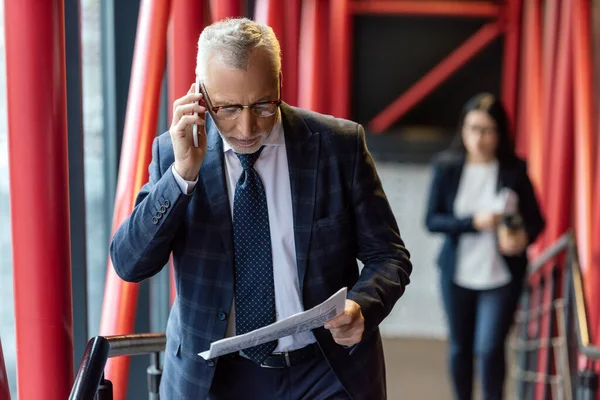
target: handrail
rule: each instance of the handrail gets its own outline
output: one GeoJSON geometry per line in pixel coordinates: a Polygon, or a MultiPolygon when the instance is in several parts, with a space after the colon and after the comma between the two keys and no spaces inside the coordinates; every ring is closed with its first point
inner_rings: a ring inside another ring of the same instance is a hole
{"type": "Polygon", "coordinates": [[[165,333],[147,333],[143,334],[139,334],[108,336],[98,336],[89,340],[84,354],[70,395],[69,400],[81,400],[94,399],[95,395],[102,380],[105,366],[108,359],[114,357],[157,353],[164,351],[166,343],[166,337],[165,333]]]}
{"type": "Polygon", "coordinates": [[[567,251],[567,261],[566,266],[570,271],[570,282],[575,301],[573,302],[576,319],[576,327],[579,352],[592,360],[600,360],[600,347],[591,344],[589,331],[587,311],[584,292],[582,275],[578,255],[575,235],[571,230],[559,238],[550,246],[535,260],[528,266],[529,275],[535,273],[551,260],[565,250],[567,251]]]}

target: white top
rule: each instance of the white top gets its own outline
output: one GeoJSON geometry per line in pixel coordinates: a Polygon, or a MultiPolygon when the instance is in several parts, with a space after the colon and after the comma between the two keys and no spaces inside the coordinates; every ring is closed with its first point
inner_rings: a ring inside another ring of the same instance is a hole
{"type": "MultiPolygon", "coordinates": [[[[266,193],[271,240],[275,295],[275,300],[277,320],[283,319],[300,312],[304,311],[301,300],[296,258],[292,202],[289,169],[283,129],[280,117],[268,138],[264,143],[265,147],[254,165],[255,169],[261,178],[266,193]]],[[[224,140],[223,145],[228,193],[232,216],[235,188],[238,180],[243,170],[240,161],[229,145],[224,140]]],[[[289,351],[301,348],[316,341],[312,332],[308,331],[279,339],[275,352],[289,351]]],[[[193,182],[183,180],[173,168],[173,173],[183,193],[190,193],[197,181],[193,182]]],[[[227,337],[235,335],[234,304],[229,317],[227,332],[227,337]]]]}
{"type": "MultiPolygon", "coordinates": [[[[479,290],[491,289],[500,287],[510,282],[511,275],[501,254],[499,253],[495,230],[461,234],[459,241],[456,256],[456,269],[454,281],[457,285],[470,289],[479,290]]],[[[462,218],[472,216],[478,212],[514,212],[516,207],[515,198],[516,194],[507,187],[497,192],[497,185],[499,166],[498,161],[488,163],[465,163],[462,173],[454,205],[454,213],[457,218],[462,218]]]]}

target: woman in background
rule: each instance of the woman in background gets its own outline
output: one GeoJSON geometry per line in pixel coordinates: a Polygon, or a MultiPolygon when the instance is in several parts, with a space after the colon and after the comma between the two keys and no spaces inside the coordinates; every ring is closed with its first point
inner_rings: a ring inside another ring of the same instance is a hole
{"type": "Polygon", "coordinates": [[[445,234],[445,239],[438,260],[441,271],[441,291],[449,329],[450,371],[456,400],[472,400],[474,357],[478,360],[484,400],[502,399],[505,376],[505,343],[519,301],[528,262],[526,252],[528,245],[533,243],[544,227],[544,222],[527,172],[526,163],[516,156],[509,131],[509,125],[504,108],[495,96],[485,93],[474,97],[464,106],[456,139],[451,152],[444,153],[436,159],[427,210],[426,223],[428,231],[445,234]]]}

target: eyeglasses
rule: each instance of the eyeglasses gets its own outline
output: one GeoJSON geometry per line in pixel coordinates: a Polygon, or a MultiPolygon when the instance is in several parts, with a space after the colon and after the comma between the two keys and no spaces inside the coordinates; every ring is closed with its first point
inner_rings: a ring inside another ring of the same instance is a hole
{"type": "Polygon", "coordinates": [[[281,99],[277,100],[260,102],[248,105],[242,105],[212,106],[212,103],[209,98],[203,83],[201,83],[201,87],[207,106],[213,113],[215,117],[221,120],[234,120],[238,118],[244,108],[249,108],[257,117],[264,118],[273,116],[277,111],[282,102],[281,99]]]}

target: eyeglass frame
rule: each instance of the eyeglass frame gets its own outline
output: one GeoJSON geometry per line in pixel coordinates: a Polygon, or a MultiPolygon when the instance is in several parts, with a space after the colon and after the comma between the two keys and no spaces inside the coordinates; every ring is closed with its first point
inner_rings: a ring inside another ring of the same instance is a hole
{"type": "MultiPolygon", "coordinates": [[[[228,121],[236,120],[240,116],[242,111],[247,108],[252,110],[254,106],[260,105],[264,105],[268,104],[272,105],[276,105],[276,109],[274,113],[270,115],[266,116],[259,116],[253,111],[254,115],[259,118],[267,118],[271,117],[277,113],[277,109],[281,106],[282,102],[281,97],[277,100],[272,100],[259,102],[248,105],[236,104],[229,105],[223,106],[213,106],[203,81],[199,81],[200,85],[200,90],[202,94],[207,106],[207,110],[211,111],[211,115],[216,119],[221,120],[230,120],[228,121]],[[226,108],[236,108],[240,110],[238,114],[233,118],[229,119],[219,118],[217,114],[219,110],[225,109],[226,108]]],[[[281,95],[281,81],[279,81],[279,92],[281,95]]]]}

